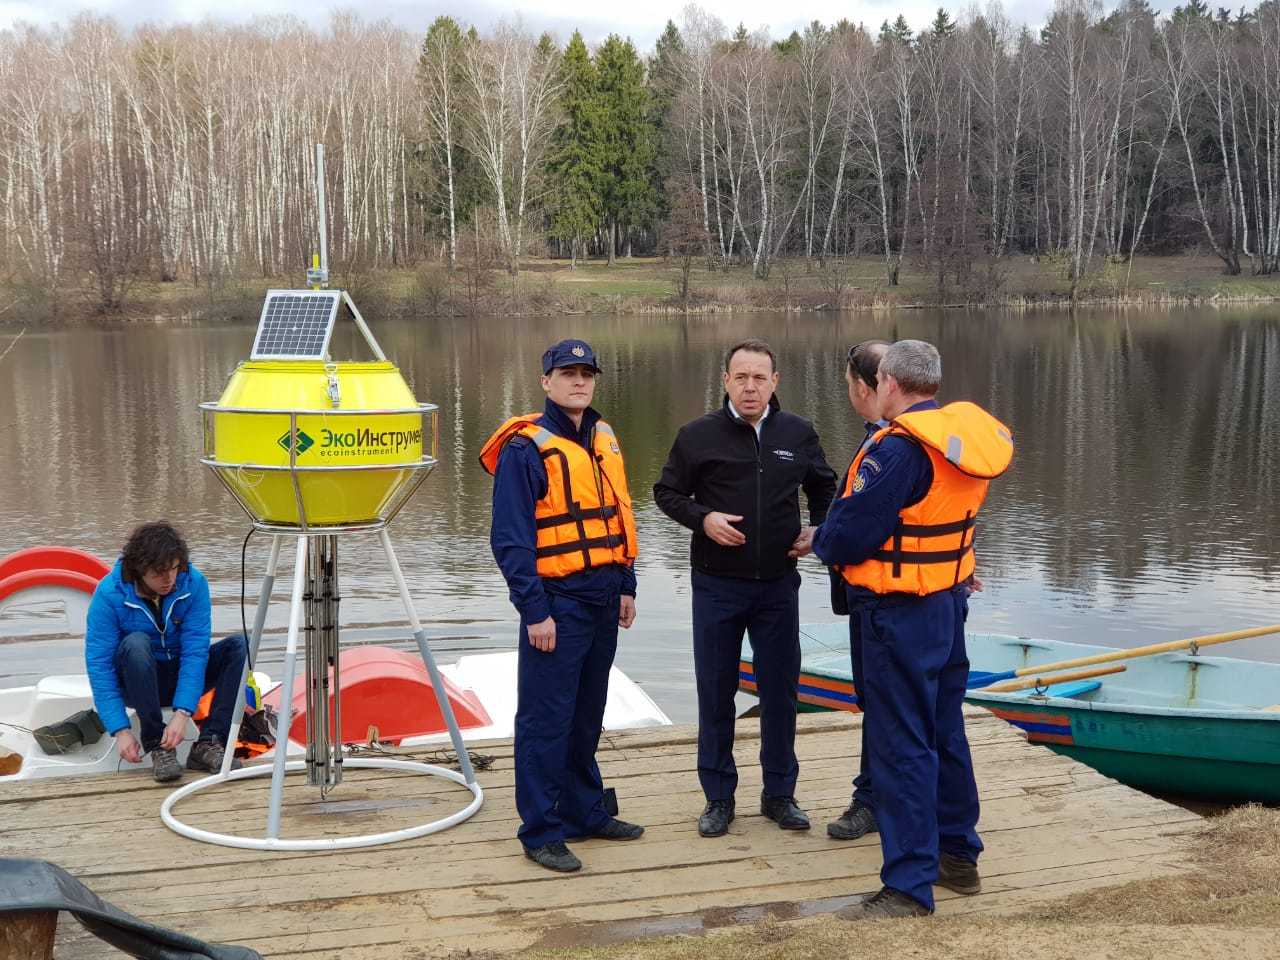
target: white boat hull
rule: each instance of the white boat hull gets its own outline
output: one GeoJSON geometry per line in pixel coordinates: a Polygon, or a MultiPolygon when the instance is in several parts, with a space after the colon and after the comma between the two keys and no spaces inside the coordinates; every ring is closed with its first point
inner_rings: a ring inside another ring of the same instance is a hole
{"type": "MultiPolygon", "coordinates": [[[[97,742],[60,755],[46,755],[29,731],[64,720],[76,712],[94,706],[88,680],[84,675],[48,676],[32,686],[0,690],[0,757],[7,752],[21,756],[21,765],[17,773],[0,777],[0,783],[40,778],[78,776],[151,769],[149,758],[138,764],[129,763],[118,755],[113,738],[105,735],[97,742]]],[[[473,742],[511,738],[515,730],[517,652],[464,656],[455,663],[441,665],[441,673],[459,688],[471,691],[481,700],[492,724],[463,731],[464,741],[473,742]]],[[[615,666],[611,671],[603,727],[610,731],[669,725],[672,721],[636,683],[615,666]]],[[[401,746],[449,744],[447,731],[403,740],[401,746]]],[[[198,733],[193,724],[178,751],[179,761],[185,763],[186,753],[198,733]]],[[[255,673],[260,689],[266,694],[273,686],[265,675],[255,673]]],[[[291,740],[290,754],[303,754],[303,748],[291,740]]],[[[139,733],[136,716],[129,710],[135,734],[139,733]]]]}

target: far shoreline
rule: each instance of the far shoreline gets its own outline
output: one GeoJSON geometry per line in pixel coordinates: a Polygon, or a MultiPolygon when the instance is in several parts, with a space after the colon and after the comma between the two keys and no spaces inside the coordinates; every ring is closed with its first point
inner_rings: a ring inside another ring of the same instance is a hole
{"type": "MultiPolygon", "coordinates": [[[[492,316],[527,317],[610,315],[691,316],[762,313],[856,313],[932,309],[952,311],[987,309],[1035,312],[1083,308],[1156,309],[1260,305],[1280,301],[1280,276],[1226,275],[1216,257],[1189,255],[1136,257],[1132,263],[1104,262],[1080,282],[1074,298],[1057,259],[1020,255],[985,265],[957,284],[951,276],[942,281],[907,263],[896,286],[887,285],[883,260],[868,256],[846,261],[791,259],[777,262],[766,279],[753,278],[749,265],[708,268],[701,260],[691,269],[688,299],[679,297],[681,271],[676,262],[655,258],[620,258],[612,266],[604,261],[525,260],[517,277],[487,265],[461,264],[451,272],[438,262],[391,268],[335,268],[329,286],[347,289],[365,312],[373,316],[412,317],[422,320],[492,316]]],[[[102,310],[85,289],[62,289],[55,297],[27,286],[7,289],[9,309],[0,313],[0,327],[92,324],[98,322],[175,322],[244,321],[256,319],[266,289],[304,287],[301,270],[297,276],[233,278],[216,284],[139,280],[130,285],[118,309],[102,310]]]]}

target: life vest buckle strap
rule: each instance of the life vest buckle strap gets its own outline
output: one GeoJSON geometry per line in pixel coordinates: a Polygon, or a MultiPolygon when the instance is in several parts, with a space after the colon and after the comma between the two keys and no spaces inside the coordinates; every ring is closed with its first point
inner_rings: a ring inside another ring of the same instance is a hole
{"type": "Polygon", "coordinates": [[[966,532],[976,526],[976,517],[967,514],[964,519],[942,524],[901,524],[898,529],[903,536],[920,537],[934,537],[966,532]]]}
{"type": "Polygon", "coordinates": [[[900,576],[900,565],[905,563],[916,565],[951,563],[962,561],[974,548],[970,544],[960,549],[933,551],[916,551],[880,550],[870,558],[882,562],[892,562],[894,566],[894,577],[900,576]]]}
{"type": "Polygon", "coordinates": [[[571,506],[570,512],[537,518],[536,523],[536,529],[544,529],[581,520],[609,520],[617,516],[617,506],[612,504],[599,508],[578,509],[576,503],[571,506]]]}
{"type": "Polygon", "coordinates": [[[593,549],[610,549],[622,545],[624,538],[620,536],[611,534],[605,536],[550,545],[543,547],[538,547],[535,552],[537,558],[553,557],[576,552],[586,553],[593,549]]]}

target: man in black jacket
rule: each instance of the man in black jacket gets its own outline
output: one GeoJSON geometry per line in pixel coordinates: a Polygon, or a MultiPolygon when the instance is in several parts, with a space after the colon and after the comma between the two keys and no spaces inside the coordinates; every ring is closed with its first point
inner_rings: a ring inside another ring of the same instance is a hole
{"type": "Polygon", "coordinates": [[[762,813],[785,829],[809,829],[809,820],[793,799],[798,766],[794,751],[796,696],[800,665],[798,599],[799,576],[792,552],[801,531],[798,490],[804,487],[812,523],[821,523],[834,496],[836,476],[828,465],[811,422],[781,410],[774,393],[779,379],[774,352],[763,340],[748,339],[727,351],[723,379],[727,396],[722,408],[681,427],[653,495],[662,512],[693,531],[691,548],[695,669],[699,704],[698,772],[708,805],[697,823],[701,836],[723,836],[733,818],[737,774],[732,752],[742,635],[745,629],[751,642],[761,713],[762,813]]]}

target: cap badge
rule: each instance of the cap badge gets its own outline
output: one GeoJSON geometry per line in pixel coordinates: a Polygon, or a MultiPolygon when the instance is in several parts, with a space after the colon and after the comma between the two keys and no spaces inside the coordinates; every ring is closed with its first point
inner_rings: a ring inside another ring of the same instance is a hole
{"type": "Polygon", "coordinates": [[[585,349],[581,346],[574,346],[571,351],[573,355],[580,358],[585,356],[585,349]]]}

